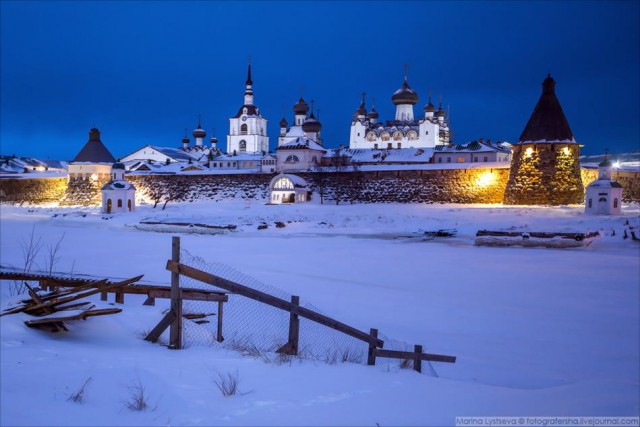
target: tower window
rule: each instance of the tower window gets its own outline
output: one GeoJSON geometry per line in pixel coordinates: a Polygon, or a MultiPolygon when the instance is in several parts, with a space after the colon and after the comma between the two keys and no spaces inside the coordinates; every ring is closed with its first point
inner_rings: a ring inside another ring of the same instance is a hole
{"type": "Polygon", "coordinates": [[[248,131],[248,128],[246,124],[242,124],[240,130],[241,135],[246,135],[248,131]]]}
{"type": "MultiPolygon", "coordinates": [[[[239,144],[239,151],[244,152],[246,151],[246,142],[245,140],[241,140],[239,144]]],[[[242,125],[245,126],[247,125],[242,125]]]]}

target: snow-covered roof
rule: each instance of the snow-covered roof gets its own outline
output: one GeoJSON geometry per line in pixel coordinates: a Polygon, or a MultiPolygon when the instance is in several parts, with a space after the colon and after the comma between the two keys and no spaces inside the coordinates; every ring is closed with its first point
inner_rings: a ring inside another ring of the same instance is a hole
{"type": "Polygon", "coordinates": [[[598,188],[623,188],[621,184],[617,181],[613,180],[605,180],[599,179],[597,180],[592,182],[586,187],[591,188],[591,187],[598,188]]]}
{"type": "Polygon", "coordinates": [[[494,144],[489,142],[472,141],[466,144],[438,145],[434,148],[436,152],[449,153],[489,152],[495,152],[506,153],[510,152],[510,144],[505,145],[505,143],[499,142],[494,144]]]}
{"type": "Polygon", "coordinates": [[[279,146],[276,150],[285,150],[304,149],[308,149],[326,152],[327,150],[313,140],[305,136],[301,136],[293,140],[279,146]]]}
{"type": "Polygon", "coordinates": [[[115,191],[124,190],[135,190],[135,186],[134,185],[127,181],[121,180],[112,180],[104,185],[101,190],[111,190],[115,191]]]}
{"type": "Polygon", "coordinates": [[[432,148],[404,148],[400,149],[381,150],[377,149],[333,149],[324,154],[323,158],[330,158],[338,156],[343,156],[350,157],[353,163],[379,163],[383,164],[398,163],[428,163],[432,157],[434,152],[432,148]]]}
{"type": "Polygon", "coordinates": [[[308,185],[306,181],[302,178],[296,175],[290,174],[284,174],[282,173],[275,176],[271,181],[269,187],[272,188],[275,182],[282,178],[286,178],[292,182],[295,188],[302,189],[308,189],[308,185]]]}
{"type": "Polygon", "coordinates": [[[289,128],[289,129],[286,134],[287,137],[305,137],[307,133],[305,133],[300,125],[294,125],[289,128]]]}
{"type": "Polygon", "coordinates": [[[214,157],[212,161],[259,161],[263,159],[268,154],[256,153],[239,153],[235,155],[231,154],[224,154],[214,157]]]}

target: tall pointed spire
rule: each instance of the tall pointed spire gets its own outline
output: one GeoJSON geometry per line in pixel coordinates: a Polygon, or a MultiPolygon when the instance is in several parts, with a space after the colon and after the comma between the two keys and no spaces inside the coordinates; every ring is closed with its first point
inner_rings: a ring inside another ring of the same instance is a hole
{"type": "Polygon", "coordinates": [[[251,65],[250,61],[248,65],[248,70],[246,84],[247,85],[249,86],[252,85],[251,65]]]}
{"type": "Polygon", "coordinates": [[[248,68],[246,84],[246,87],[244,95],[244,104],[247,105],[253,105],[252,77],[251,70],[251,64],[249,61],[248,68]]]}

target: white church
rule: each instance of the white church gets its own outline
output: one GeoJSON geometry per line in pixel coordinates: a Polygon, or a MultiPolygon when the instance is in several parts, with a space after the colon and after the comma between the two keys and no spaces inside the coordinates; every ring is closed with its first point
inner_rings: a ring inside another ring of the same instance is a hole
{"type": "Polygon", "coordinates": [[[269,139],[267,135],[267,120],[261,115],[258,107],[254,105],[254,97],[252,87],[251,66],[249,63],[244,98],[244,103],[240,108],[235,116],[229,119],[230,124],[229,133],[227,137],[227,154],[254,153],[269,153],[269,139]]]}
{"type": "Polygon", "coordinates": [[[373,105],[371,110],[367,111],[365,103],[365,96],[363,92],[360,106],[356,111],[351,125],[349,149],[391,149],[414,148],[432,148],[439,145],[448,145],[450,141],[450,134],[449,121],[441,103],[437,109],[432,102],[430,96],[428,104],[424,108],[423,116],[414,116],[413,106],[418,103],[418,94],[409,86],[406,71],[402,87],[392,94],[391,101],[396,107],[395,119],[382,124],[379,120],[379,114],[373,105]]]}

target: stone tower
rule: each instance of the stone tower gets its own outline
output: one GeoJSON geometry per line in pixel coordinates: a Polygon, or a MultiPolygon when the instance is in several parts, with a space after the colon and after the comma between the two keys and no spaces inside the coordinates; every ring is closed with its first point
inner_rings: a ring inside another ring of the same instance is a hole
{"type": "Polygon", "coordinates": [[[510,173],[504,196],[504,204],[523,205],[523,204],[550,205],[581,204],[584,199],[584,187],[582,183],[579,159],[581,147],[576,142],[555,93],[555,82],[549,74],[544,81],[542,94],[517,143],[513,147],[510,173]]]}

